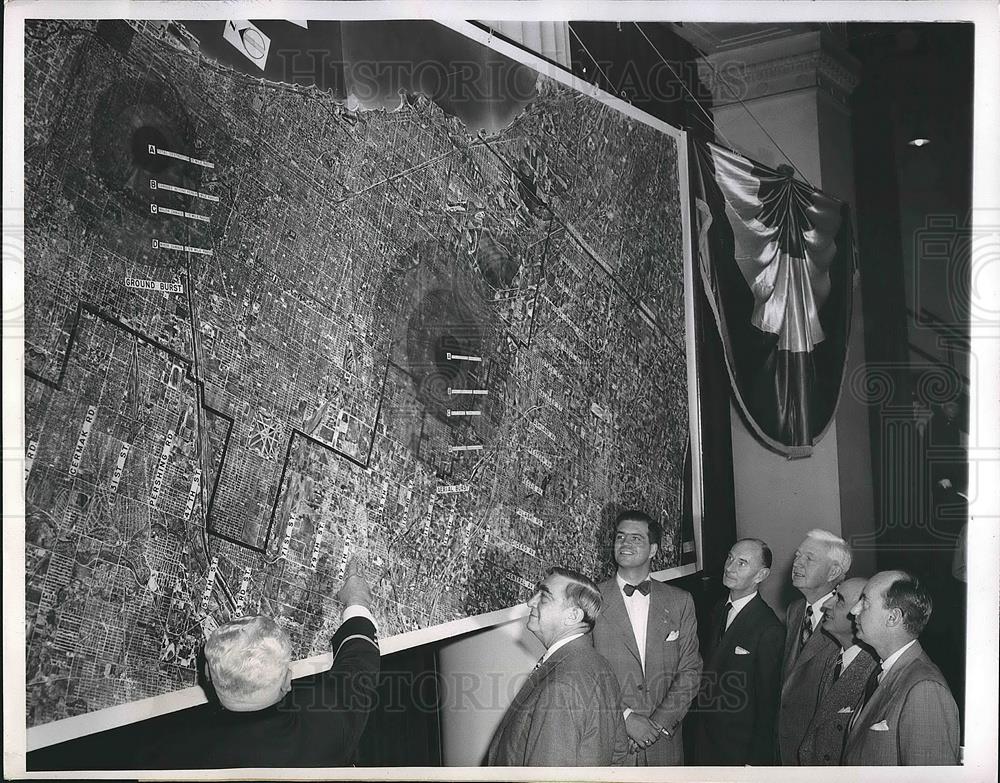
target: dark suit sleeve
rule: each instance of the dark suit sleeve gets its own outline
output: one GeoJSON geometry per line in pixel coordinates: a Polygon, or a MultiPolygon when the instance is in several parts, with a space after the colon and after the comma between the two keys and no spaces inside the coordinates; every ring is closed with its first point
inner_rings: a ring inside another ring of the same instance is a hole
{"type": "Polygon", "coordinates": [[[959,763],[958,753],[959,743],[959,719],[954,699],[942,683],[926,680],[918,683],[908,692],[899,717],[898,736],[900,765],[955,765],[959,763]]]}
{"type": "Polygon", "coordinates": [[[782,657],[785,638],[785,629],[779,624],[767,627],[762,631],[758,644],[754,674],[755,680],[754,721],[748,763],[752,765],[774,765],[774,746],[776,730],[776,720],[780,697],[782,657]]]}
{"type": "Polygon", "coordinates": [[[687,712],[699,689],[703,664],[699,649],[696,615],[692,598],[685,592],[682,599],[677,642],[679,655],[675,678],[661,703],[653,711],[650,718],[672,734],[687,712]]]}
{"type": "Polygon", "coordinates": [[[375,625],[365,617],[354,617],[343,622],[332,639],[333,661],[330,669],[320,677],[318,693],[307,691],[298,696],[303,723],[309,726],[313,741],[322,741],[330,744],[332,757],[341,765],[350,764],[354,759],[359,741],[376,700],[376,678],[380,668],[380,656],[375,625]]]}

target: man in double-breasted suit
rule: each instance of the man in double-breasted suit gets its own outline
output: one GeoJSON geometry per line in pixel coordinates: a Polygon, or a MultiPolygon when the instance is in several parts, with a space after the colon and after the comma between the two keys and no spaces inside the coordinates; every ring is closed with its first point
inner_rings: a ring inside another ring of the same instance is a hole
{"type": "Polygon", "coordinates": [[[821,632],[830,635],[838,644],[840,652],[829,659],[821,681],[817,707],[798,751],[799,763],[803,765],[839,765],[841,760],[846,732],[870,675],[878,663],[870,649],[854,638],[853,616],[850,611],[859,599],[867,580],[863,578],[849,578],[840,583],[823,606],[824,620],[821,632]]]}
{"type": "Polygon", "coordinates": [[[880,666],[873,671],[848,730],[843,759],[844,765],[954,765],[959,763],[959,716],[957,707],[946,681],[938,668],[924,652],[918,640],[931,614],[932,604],[930,597],[916,578],[905,571],[878,572],[867,583],[858,602],[852,609],[859,639],[869,644],[880,658],[880,666]]]}
{"type": "Polygon", "coordinates": [[[551,568],[528,602],[530,613],[526,627],[546,646],[546,652],[508,708],[493,736],[485,761],[492,766],[602,766],[623,764],[627,751],[627,741],[623,724],[619,685],[608,664],[594,649],[590,633],[602,603],[601,594],[593,582],[577,572],[561,568],[551,568]]]}
{"type": "Polygon", "coordinates": [[[757,588],[769,575],[773,555],[766,543],[757,539],[743,539],[735,543],[728,554],[723,571],[723,582],[729,589],[728,599],[715,607],[712,626],[705,641],[705,669],[697,704],[695,746],[695,761],[702,765],[769,765],[774,763],[774,730],[777,711],[784,628],[773,611],[759,595],[757,588]]]}
{"type": "Polygon", "coordinates": [[[688,593],[650,578],[650,563],[658,549],[662,528],[658,522],[640,511],[626,511],[617,517],[613,547],[618,569],[616,577],[599,585],[605,604],[594,630],[594,647],[609,662],[621,686],[626,731],[630,739],[628,765],[680,765],[684,762],[681,722],[698,690],[702,667],[693,602],[688,593]]]}
{"type": "Polygon", "coordinates": [[[785,617],[786,635],[782,669],[782,683],[779,707],[777,741],[779,762],[783,765],[797,765],[798,750],[816,707],[820,683],[829,658],[837,653],[838,645],[832,638],[819,632],[823,617],[821,608],[850,567],[852,558],[850,550],[842,539],[825,530],[811,530],[795,552],[792,569],[792,583],[804,596],[788,606],[785,617]]]}

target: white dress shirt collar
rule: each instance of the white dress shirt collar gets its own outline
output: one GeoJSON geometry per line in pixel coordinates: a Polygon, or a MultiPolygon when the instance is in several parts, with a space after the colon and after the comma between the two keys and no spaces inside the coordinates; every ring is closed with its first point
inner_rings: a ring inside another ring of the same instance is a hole
{"type": "Polygon", "coordinates": [[[733,600],[730,595],[728,602],[732,605],[727,614],[726,627],[727,630],[742,609],[752,601],[759,593],[755,590],[750,594],[741,598],[733,600]]]}
{"type": "Polygon", "coordinates": [[[543,663],[558,649],[572,641],[585,635],[587,631],[583,631],[573,635],[560,639],[547,649],[545,653],[542,657],[539,663],[543,663]]]}
{"type": "Polygon", "coordinates": [[[861,648],[858,644],[853,644],[848,647],[841,650],[841,660],[842,662],[841,671],[845,671],[861,652],[861,648]]]}
{"type": "Polygon", "coordinates": [[[908,643],[900,648],[884,660],[881,664],[881,672],[879,676],[880,681],[905,651],[909,649],[918,639],[913,639],[908,643]]]}

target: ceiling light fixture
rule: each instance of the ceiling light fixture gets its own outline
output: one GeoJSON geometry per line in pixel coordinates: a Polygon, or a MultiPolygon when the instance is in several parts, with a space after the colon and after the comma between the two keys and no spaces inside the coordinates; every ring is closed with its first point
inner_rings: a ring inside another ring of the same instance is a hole
{"type": "Polygon", "coordinates": [[[931,143],[930,139],[922,137],[914,138],[907,142],[908,145],[919,148],[927,145],[931,143]]]}

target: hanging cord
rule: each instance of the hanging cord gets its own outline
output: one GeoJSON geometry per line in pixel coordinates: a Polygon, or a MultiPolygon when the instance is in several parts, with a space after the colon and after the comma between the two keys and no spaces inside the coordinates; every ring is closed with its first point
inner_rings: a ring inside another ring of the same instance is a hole
{"type": "MultiPolygon", "coordinates": [[[[702,51],[695,48],[712,71],[718,83],[725,84],[731,95],[741,106],[784,158],[805,183],[815,190],[815,186],[811,183],[738,95],[719,76],[719,72],[702,51]]],[[[682,89],[691,97],[699,108],[708,118],[716,132],[731,149],[736,149],[735,145],[728,139],[715,122],[713,117],[704,109],[650,39],[637,22],[632,22],[663,63],[671,72],[681,85],[682,89]]]]}
{"type": "Polygon", "coordinates": [[[580,38],[568,21],[567,26],[570,32],[576,40],[582,47],[587,55],[594,64],[598,71],[604,78],[608,86],[608,90],[609,94],[615,95],[613,83],[589,50],[588,48],[580,38]]]}

